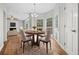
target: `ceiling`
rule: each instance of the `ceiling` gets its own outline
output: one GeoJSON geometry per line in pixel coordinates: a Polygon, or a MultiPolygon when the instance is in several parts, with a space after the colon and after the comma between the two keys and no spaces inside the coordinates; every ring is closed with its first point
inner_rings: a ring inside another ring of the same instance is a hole
{"type": "MultiPolygon", "coordinates": [[[[10,14],[14,13],[19,14],[21,14],[20,16],[24,15],[23,14],[27,14],[31,12],[33,12],[34,5],[33,4],[35,3],[5,3],[3,4],[6,8],[7,12],[11,13],[10,14]]],[[[35,12],[40,14],[41,13],[45,13],[51,10],[55,7],[56,4],[54,3],[36,3],[35,8],[35,12]]]]}

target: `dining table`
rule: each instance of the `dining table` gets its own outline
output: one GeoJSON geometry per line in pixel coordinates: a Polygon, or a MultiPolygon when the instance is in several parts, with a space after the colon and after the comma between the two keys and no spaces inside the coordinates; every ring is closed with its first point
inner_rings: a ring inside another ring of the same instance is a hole
{"type": "Polygon", "coordinates": [[[25,30],[26,35],[27,34],[31,34],[32,36],[32,46],[35,45],[39,46],[39,34],[45,34],[45,31],[33,30],[25,30]],[[36,37],[36,42],[35,40],[36,37]]]}

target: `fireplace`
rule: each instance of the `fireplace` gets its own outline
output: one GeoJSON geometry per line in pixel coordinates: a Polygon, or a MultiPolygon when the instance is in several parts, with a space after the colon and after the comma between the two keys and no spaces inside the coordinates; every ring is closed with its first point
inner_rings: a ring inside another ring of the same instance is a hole
{"type": "Polygon", "coordinates": [[[10,22],[10,26],[9,30],[11,31],[16,30],[16,22],[10,22]]]}
{"type": "Polygon", "coordinates": [[[16,28],[11,28],[8,30],[12,31],[17,29],[16,28]]]}

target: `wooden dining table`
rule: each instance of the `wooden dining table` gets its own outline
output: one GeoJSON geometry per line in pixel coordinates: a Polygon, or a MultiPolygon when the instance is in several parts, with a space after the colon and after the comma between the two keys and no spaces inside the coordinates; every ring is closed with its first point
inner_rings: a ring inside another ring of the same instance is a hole
{"type": "Polygon", "coordinates": [[[32,36],[32,46],[35,45],[39,46],[39,34],[45,34],[45,32],[44,31],[32,30],[26,30],[25,33],[27,34],[31,34],[32,36]],[[37,38],[35,43],[35,36],[36,34],[36,38],[37,38]]]}

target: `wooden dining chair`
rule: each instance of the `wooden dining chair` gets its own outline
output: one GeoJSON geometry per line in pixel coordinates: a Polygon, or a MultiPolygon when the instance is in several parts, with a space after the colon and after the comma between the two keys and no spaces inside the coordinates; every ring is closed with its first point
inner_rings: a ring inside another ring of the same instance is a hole
{"type": "Polygon", "coordinates": [[[50,31],[47,31],[47,35],[44,36],[40,35],[41,38],[39,39],[41,43],[42,42],[46,44],[46,52],[48,55],[48,43],[50,43],[50,50],[51,48],[51,42],[50,38],[51,36],[50,31]]]}
{"type": "Polygon", "coordinates": [[[21,47],[23,47],[23,54],[24,52],[24,48],[26,41],[28,44],[30,40],[32,43],[32,39],[29,37],[32,35],[29,35],[26,37],[23,30],[20,30],[21,38],[21,47]]]}

